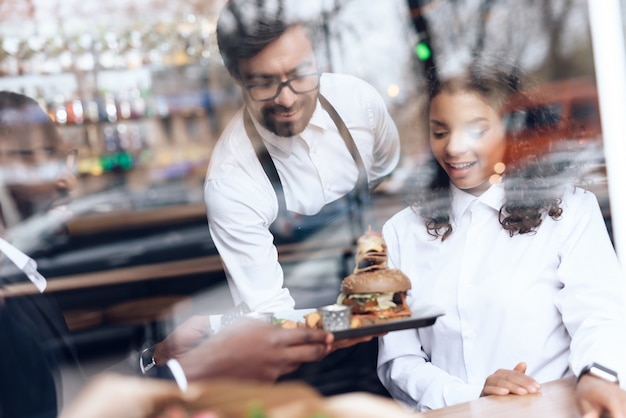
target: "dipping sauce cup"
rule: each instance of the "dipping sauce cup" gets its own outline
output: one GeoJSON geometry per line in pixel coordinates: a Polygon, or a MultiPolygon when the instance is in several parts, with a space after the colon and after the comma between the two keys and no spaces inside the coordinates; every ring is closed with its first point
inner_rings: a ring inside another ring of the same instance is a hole
{"type": "Polygon", "coordinates": [[[318,308],[319,314],[320,312],[323,328],[328,331],[337,331],[349,329],[351,321],[351,307],[344,305],[334,304],[318,308]]]}

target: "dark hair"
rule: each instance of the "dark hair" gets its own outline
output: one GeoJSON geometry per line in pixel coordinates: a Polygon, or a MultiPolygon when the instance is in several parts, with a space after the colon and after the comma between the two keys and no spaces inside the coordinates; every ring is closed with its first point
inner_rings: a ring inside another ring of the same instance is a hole
{"type": "MultiPolygon", "coordinates": [[[[502,114],[507,132],[506,171],[502,178],[505,191],[505,201],[500,209],[499,220],[502,226],[510,235],[532,233],[540,226],[544,212],[554,219],[561,217],[562,210],[560,206],[563,180],[560,175],[561,167],[544,160],[539,156],[519,151],[530,149],[533,138],[542,133],[537,129],[533,135],[520,136],[510,130],[511,115],[504,115],[511,98],[527,94],[526,84],[519,66],[502,59],[486,59],[475,56],[463,72],[449,75],[434,67],[427,75],[428,99],[424,116],[427,121],[431,101],[442,92],[476,92],[495,109],[502,114]]],[[[420,167],[421,173],[415,180],[410,198],[410,202],[414,210],[424,218],[426,229],[431,236],[444,240],[452,233],[450,181],[448,176],[432,155],[424,167],[420,167]]]]}
{"type": "Polygon", "coordinates": [[[237,80],[241,79],[238,63],[240,59],[248,59],[257,55],[270,43],[278,38],[290,27],[300,25],[304,27],[312,45],[316,45],[319,21],[311,20],[305,20],[292,17],[288,6],[289,2],[285,0],[276,0],[272,2],[266,2],[258,0],[229,0],[222,9],[217,24],[217,41],[221,56],[227,69],[233,78],[237,80]]]}
{"type": "Polygon", "coordinates": [[[17,139],[21,138],[28,132],[36,127],[41,127],[44,134],[44,138],[47,144],[56,146],[62,143],[62,139],[56,127],[50,118],[37,101],[32,98],[25,95],[9,91],[0,91],[0,140],[13,139],[17,139]]]}

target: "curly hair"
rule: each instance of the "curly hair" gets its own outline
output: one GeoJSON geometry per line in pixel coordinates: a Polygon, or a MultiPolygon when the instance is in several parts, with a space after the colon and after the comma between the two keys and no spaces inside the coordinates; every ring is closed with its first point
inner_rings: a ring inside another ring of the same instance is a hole
{"type": "MultiPolygon", "coordinates": [[[[534,116],[519,108],[512,110],[511,99],[525,97],[527,103],[533,103],[525,90],[519,65],[507,65],[506,61],[498,60],[497,64],[474,57],[470,65],[460,74],[447,76],[434,67],[427,75],[428,98],[423,115],[426,121],[431,101],[442,92],[473,92],[478,94],[502,115],[507,132],[506,171],[501,178],[505,191],[505,200],[499,212],[499,222],[510,235],[534,233],[541,224],[545,214],[556,220],[562,216],[561,198],[565,182],[562,175],[569,167],[538,155],[533,140],[542,133],[540,122],[532,134],[519,135],[515,128],[519,115],[523,116],[526,124],[532,116],[557,120],[556,115],[545,115],[551,109],[544,109],[544,114],[534,116]]],[[[452,233],[450,179],[433,155],[415,177],[409,197],[409,202],[414,211],[423,218],[428,234],[437,239],[445,240],[452,233]]]]}

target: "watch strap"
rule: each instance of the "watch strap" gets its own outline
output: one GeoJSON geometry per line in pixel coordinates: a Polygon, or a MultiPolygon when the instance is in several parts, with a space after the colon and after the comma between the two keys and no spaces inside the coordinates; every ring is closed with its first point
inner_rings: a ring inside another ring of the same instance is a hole
{"type": "Polygon", "coordinates": [[[619,384],[618,374],[613,370],[607,367],[600,364],[594,362],[589,365],[585,366],[581,371],[578,377],[577,382],[585,375],[589,374],[593,376],[604,380],[608,382],[619,384]]]}
{"type": "Polygon", "coordinates": [[[154,346],[149,346],[141,351],[139,358],[139,362],[140,370],[142,374],[146,374],[157,365],[154,359],[154,346]]]}

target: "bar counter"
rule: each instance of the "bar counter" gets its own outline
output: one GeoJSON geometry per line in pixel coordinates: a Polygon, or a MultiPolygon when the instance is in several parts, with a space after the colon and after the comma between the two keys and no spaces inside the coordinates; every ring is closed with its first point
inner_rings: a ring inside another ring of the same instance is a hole
{"type": "Polygon", "coordinates": [[[417,417],[424,418],[531,418],[579,418],[581,414],[578,413],[575,401],[575,377],[570,377],[542,384],[540,392],[536,394],[521,396],[516,395],[483,397],[476,400],[418,414],[417,417]]]}

